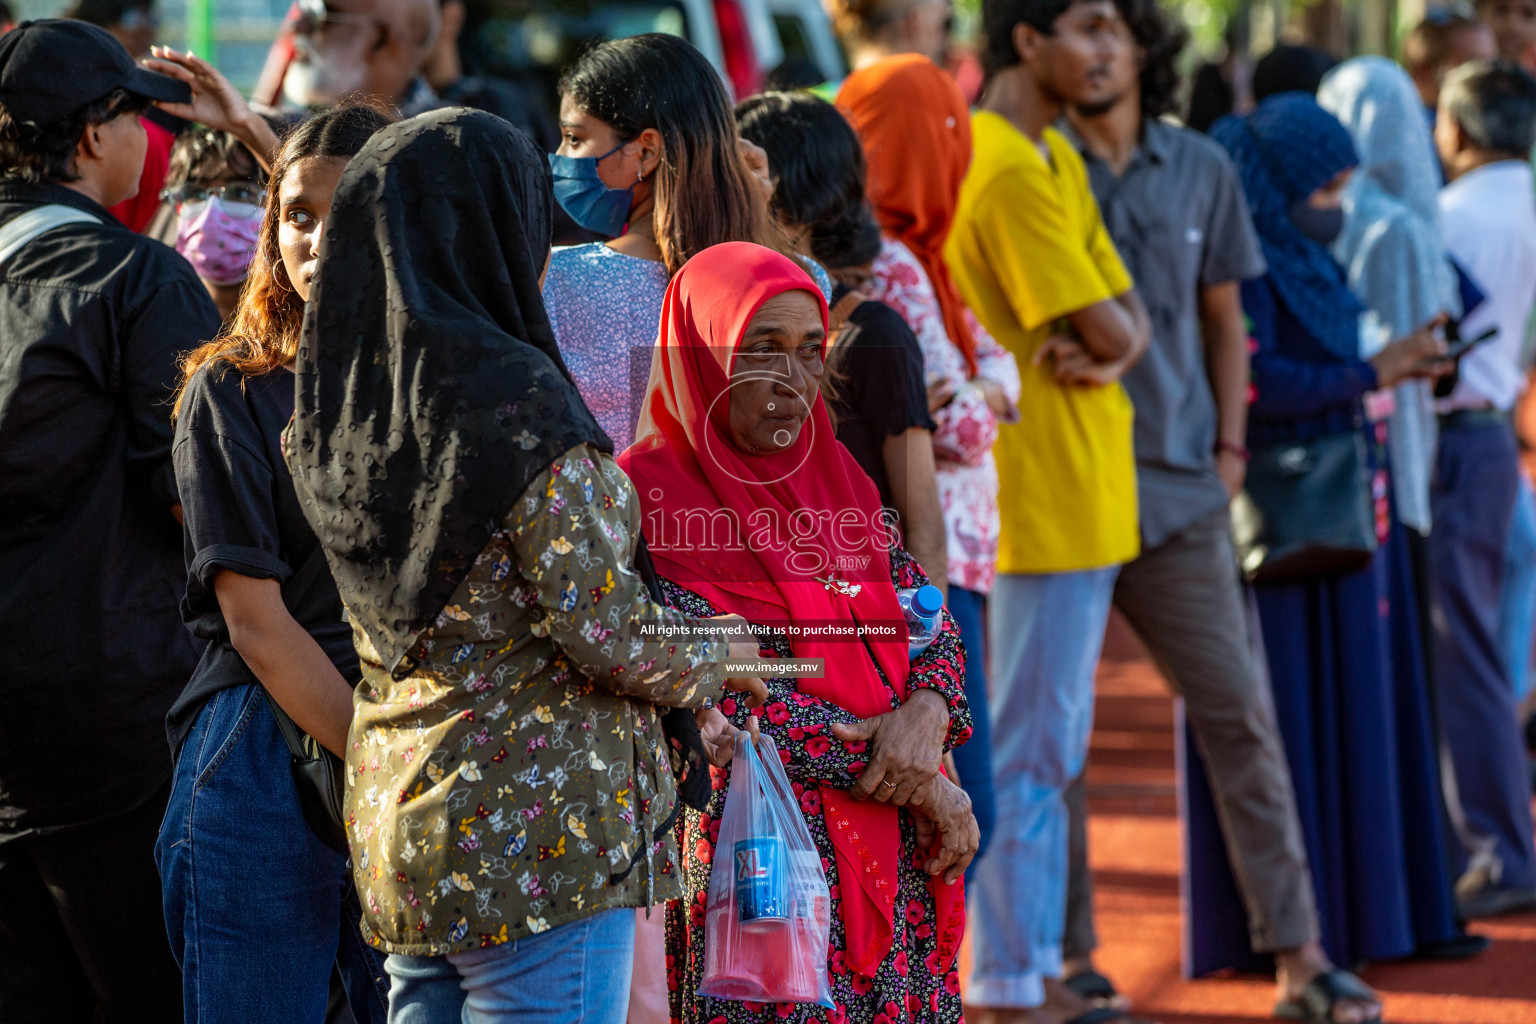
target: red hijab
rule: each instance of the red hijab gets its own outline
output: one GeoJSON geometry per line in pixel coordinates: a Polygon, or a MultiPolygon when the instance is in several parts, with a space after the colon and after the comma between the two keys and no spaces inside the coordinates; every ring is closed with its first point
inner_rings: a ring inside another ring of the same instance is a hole
{"type": "MultiPolygon", "coordinates": [[[[826,302],[806,271],[785,256],[748,242],[716,244],[691,258],[671,281],[664,300],[657,349],[635,443],[618,459],[640,494],[648,543],[661,574],[720,608],[765,625],[798,627],[790,640],[796,658],[825,658],[825,677],[800,679],[798,690],[866,718],[892,711],[891,688],[904,700],[908,673],[907,635],[890,577],[889,538],[876,488],[834,434],[819,393],[794,443],[773,454],[747,454],[734,446],[728,424],[731,371],[737,350],[754,315],[768,299],[796,289],[816,297],[825,324],[826,302]],[[853,631],[858,625],[884,631],[861,642],[853,631]],[[839,637],[807,638],[805,630],[839,630],[839,637]]],[[[823,812],[839,865],[849,964],[871,976],[891,947],[901,846],[897,810],[887,804],[852,801],[844,790],[823,789],[823,812]]],[[[958,944],[963,918],[960,886],[932,885],[938,903],[940,936],[953,936],[953,947],[939,950],[948,962],[958,944]]]]}
{"type": "Polygon", "coordinates": [[[965,315],[965,303],[951,277],[942,253],[957,212],[960,188],[972,155],[971,131],[967,103],[954,79],[925,56],[907,54],[886,57],[848,76],[835,98],[860,138],[867,157],[867,193],[884,232],[906,244],[925,269],[935,291],[949,338],[962,353],[971,372],[976,373],[975,342],[965,315]]]}

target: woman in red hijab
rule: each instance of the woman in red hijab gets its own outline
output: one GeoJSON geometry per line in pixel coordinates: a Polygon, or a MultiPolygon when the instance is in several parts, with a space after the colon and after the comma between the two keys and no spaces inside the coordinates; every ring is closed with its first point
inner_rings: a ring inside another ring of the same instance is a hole
{"type": "MultiPolygon", "coordinates": [[[[878,1020],[950,1024],[962,1018],[955,959],[964,923],[962,872],[976,850],[977,832],[967,796],[938,769],[943,751],[968,739],[971,724],[963,690],[963,650],[946,612],[942,633],[911,663],[896,589],[926,584],[924,573],[892,539],[874,486],[835,437],[819,394],[826,327],[826,303],[810,277],[791,260],[758,245],[727,242],[695,255],[673,279],[665,297],[655,362],[635,444],[619,459],[639,491],[647,536],[669,603],[680,609],[739,613],[752,622],[761,646],[774,657],[825,660],[822,676],[771,679],[769,701],[755,713],[726,699],[719,709],[739,727],[753,714],[778,746],[825,868],[834,902],[829,970],[836,1008],[808,1011],[821,1024],[878,1020]]],[[[709,807],[683,821],[685,897],[667,912],[671,1015],[687,1024],[740,1024],[780,1020],[775,1007],[696,997],[704,966],[706,894],[730,770],[715,770],[709,807]]]]}

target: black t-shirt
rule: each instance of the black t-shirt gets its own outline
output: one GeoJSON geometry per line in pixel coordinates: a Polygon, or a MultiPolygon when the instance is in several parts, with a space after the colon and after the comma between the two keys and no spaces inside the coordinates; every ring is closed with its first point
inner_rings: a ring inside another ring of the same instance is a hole
{"type": "Polygon", "coordinates": [[[39,188],[8,180],[0,184],[0,225],[49,203],[72,207],[97,219],[53,228],[0,264],[0,616],[8,640],[0,680],[0,840],[64,829],[132,811],[168,782],[173,767],[160,739],[164,715],[194,668],[200,651],[177,617],[185,571],[172,507],[178,502],[170,458],[173,433],[168,414],[180,356],[218,331],[219,314],[187,261],[159,242],[132,233],[80,192],[55,185],[39,188]]]}
{"type": "MultiPolygon", "coordinates": [[[[880,301],[865,301],[853,309],[832,357],[834,395],[830,401],[836,420],[836,434],[877,486],[884,506],[895,507],[883,458],[884,440],[915,427],[936,429],[928,408],[923,358],[918,341],[901,315],[880,301]]],[[[833,294],[834,305],[849,292],[840,284],[833,294]]]]}
{"type": "Polygon", "coordinates": [[[283,369],[249,378],[219,362],[199,369],[188,385],[176,427],[173,461],[183,506],[187,580],[181,615],[194,634],[211,641],[187,686],[168,714],[167,731],[173,752],[179,748],[204,701],[217,690],[258,680],[232,645],[213,587],[213,579],[224,569],[255,579],[279,579],[284,603],[291,615],[317,642],[344,678],[354,685],[361,674],[349,627],[323,552],[303,514],[281,451],[281,435],[293,414],[296,387],[292,373],[283,369]]]}

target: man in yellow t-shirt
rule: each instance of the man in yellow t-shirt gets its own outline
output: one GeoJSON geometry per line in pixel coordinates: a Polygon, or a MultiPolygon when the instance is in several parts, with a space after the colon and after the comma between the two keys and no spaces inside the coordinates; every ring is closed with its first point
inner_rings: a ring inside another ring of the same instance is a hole
{"type": "Polygon", "coordinates": [[[1051,1022],[1079,1016],[1083,1002],[1058,983],[1065,897],[1068,814],[1061,795],[1085,761],[1092,716],[1093,677],[1119,566],[1137,556],[1139,544],[1132,406],[1118,380],[1146,349],[1149,321],[1100,217],[1082,160],[1068,141],[1050,127],[1067,101],[1079,107],[1114,101],[1113,61],[1132,41],[1113,0],[988,0],[983,12],[987,85],[973,120],[973,155],[945,253],[958,287],[981,322],[1018,360],[1023,378],[1020,422],[1002,427],[997,444],[1002,530],[998,580],[989,602],[997,819],[993,846],[974,871],[974,955],[968,1000],[984,1024],[1051,1022]]]}

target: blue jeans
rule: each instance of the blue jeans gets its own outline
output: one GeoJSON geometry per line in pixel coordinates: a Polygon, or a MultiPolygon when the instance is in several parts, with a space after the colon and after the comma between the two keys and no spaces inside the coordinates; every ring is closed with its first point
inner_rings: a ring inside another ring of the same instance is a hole
{"type": "Polygon", "coordinates": [[[1530,665],[1532,656],[1533,636],[1536,632],[1536,492],[1522,473],[1504,555],[1505,567],[1504,589],[1501,595],[1499,632],[1500,642],[1516,701],[1522,701],[1530,689],[1530,665]]]}
{"type": "Polygon", "coordinates": [[[635,910],[628,908],[611,909],[503,945],[440,957],[390,954],[385,965],[392,980],[388,1024],[493,1024],[528,1021],[543,1024],[623,1024],[627,1013],[635,930],[635,910]]]}
{"type": "Polygon", "coordinates": [[[167,931],[182,974],[185,1020],[190,1024],[227,1021],[233,1024],[322,1024],[333,967],[339,968],[357,1024],[383,1024],[387,1003],[382,958],[363,943],[358,924],[361,914],[345,856],[322,843],[305,822],[289,769],[290,754],[259,686],[248,684],[216,692],[202,708],[181,749],[174,772],[171,796],[155,849],[167,931]]]}
{"type": "Polygon", "coordinates": [[[1038,575],[1000,574],[988,601],[993,721],[993,761],[997,815],[992,854],[979,866],[970,910],[973,916],[973,962],[968,1002],[978,1007],[1027,1008],[1044,1003],[1043,978],[1059,976],[1068,873],[1068,812],[1062,794],[1085,764],[1093,714],[1094,669],[1101,652],[1118,566],[1080,572],[1038,575]]]}
{"type": "Polygon", "coordinates": [[[989,844],[995,821],[995,804],[992,765],[991,735],[986,667],[985,595],[950,584],[948,598],[949,612],[960,630],[965,649],[965,692],[973,722],[973,731],[969,741],[952,751],[960,783],[970,797],[980,836],[977,854],[966,874],[968,885],[989,844]]]}

